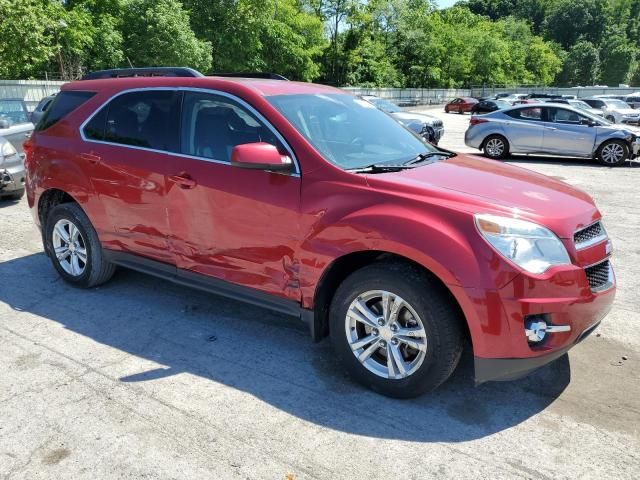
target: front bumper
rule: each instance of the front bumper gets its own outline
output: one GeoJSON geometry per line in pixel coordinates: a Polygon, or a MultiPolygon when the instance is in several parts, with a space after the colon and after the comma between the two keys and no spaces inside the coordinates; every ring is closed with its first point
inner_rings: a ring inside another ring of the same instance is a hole
{"type": "Polygon", "coordinates": [[[552,362],[565,354],[578,343],[585,339],[588,336],[600,325],[599,321],[580,334],[574,342],[567,346],[563,347],[541,356],[528,358],[486,358],[474,357],[475,383],[478,385],[490,381],[506,381],[515,380],[526,376],[538,369],[552,362]]]}
{"type": "Polygon", "coordinates": [[[23,166],[5,169],[0,169],[0,196],[22,190],[25,188],[25,171],[23,166]]]}
{"type": "Polygon", "coordinates": [[[631,143],[632,157],[633,158],[637,158],[640,154],[640,137],[638,137],[631,143]]]}
{"type": "Polygon", "coordinates": [[[625,124],[636,125],[640,125],[640,117],[629,117],[623,116],[621,119],[621,123],[625,124]]]}

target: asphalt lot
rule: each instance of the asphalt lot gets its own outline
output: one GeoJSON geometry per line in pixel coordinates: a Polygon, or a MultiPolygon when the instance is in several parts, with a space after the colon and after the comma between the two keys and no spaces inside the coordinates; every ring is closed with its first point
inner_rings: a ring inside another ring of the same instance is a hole
{"type": "MultiPolygon", "coordinates": [[[[388,400],[349,382],[333,359],[328,342],[312,344],[305,330],[290,319],[235,302],[191,290],[122,269],[108,285],[87,292],[63,284],[44,255],[25,202],[0,202],[0,479],[72,478],[77,479],[137,478],[169,479],[400,478],[540,478],[637,478],[640,474],[640,291],[640,214],[637,209],[640,175],[638,165],[612,169],[577,160],[517,158],[515,164],[554,176],[589,192],[601,206],[613,242],[619,290],[614,308],[598,331],[564,357],[524,380],[473,386],[470,358],[465,359],[450,381],[433,394],[409,401],[388,400]]],[[[442,145],[457,151],[468,151],[461,138],[470,117],[431,110],[444,119],[446,132],[442,145]]]]}

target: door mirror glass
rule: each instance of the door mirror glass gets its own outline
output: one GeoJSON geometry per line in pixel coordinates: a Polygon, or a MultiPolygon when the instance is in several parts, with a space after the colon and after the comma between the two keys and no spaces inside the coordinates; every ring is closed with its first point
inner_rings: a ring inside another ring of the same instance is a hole
{"type": "Polygon", "coordinates": [[[293,163],[290,157],[286,155],[282,155],[274,145],[262,142],[244,144],[235,146],[232,151],[231,156],[231,164],[237,167],[251,169],[267,170],[278,172],[289,172],[293,171],[293,163]]]}
{"type": "Polygon", "coordinates": [[[581,126],[582,125],[585,125],[591,127],[595,126],[598,124],[594,121],[586,118],[582,118],[580,121],[581,126]]]}
{"type": "Polygon", "coordinates": [[[6,129],[10,127],[10,124],[8,120],[1,118],[0,119],[0,129],[6,129]]]}

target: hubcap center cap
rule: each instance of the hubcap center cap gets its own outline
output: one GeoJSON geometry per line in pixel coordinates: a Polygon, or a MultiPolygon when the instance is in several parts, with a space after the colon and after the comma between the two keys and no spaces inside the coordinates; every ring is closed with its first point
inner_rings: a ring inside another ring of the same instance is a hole
{"type": "Polygon", "coordinates": [[[384,327],[379,329],[379,334],[380,338],[388,342],[389,342],[394,335],[394,334],[391,329],[387,326],[384,327]]]}

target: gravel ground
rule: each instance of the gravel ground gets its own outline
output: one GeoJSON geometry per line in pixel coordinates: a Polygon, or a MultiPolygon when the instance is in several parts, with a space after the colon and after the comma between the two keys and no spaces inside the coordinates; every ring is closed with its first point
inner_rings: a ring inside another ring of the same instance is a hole
{"type": "MultiPolygon", "coordinates": [[[[287,318],[122,269],[109,284],[90,291],[79,291],[62,283],[45,257],[25,202],[0,202],[0,479],[74,478],[223,479],[348,478],[500,478],[567,479],[639,478],[640,472],[640,311],[639,214],[635,208],[640,172],[636,167],[609,169],[588,162],[522,158],[513,160],[518,165],[558,177],[591,193],[601,208],[614,243],[619,290],[614,309],[598,331],[564,357],[524,380],[473,386],[470,358],[465,358],[451,380],[433,394],[409,401],[385,399],[353,384],[341,373],[327,342],[312,345],[305,330],[287,318]]],[[[467,152],[461,140],[469,117],[432,111],[444,118],[446,130],[443,146],[467,152]]]]}

